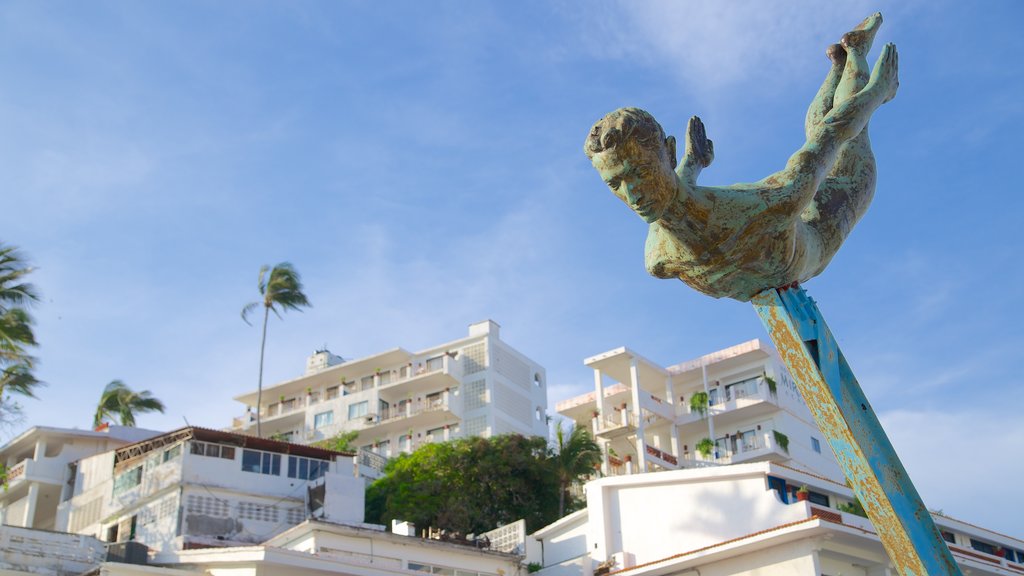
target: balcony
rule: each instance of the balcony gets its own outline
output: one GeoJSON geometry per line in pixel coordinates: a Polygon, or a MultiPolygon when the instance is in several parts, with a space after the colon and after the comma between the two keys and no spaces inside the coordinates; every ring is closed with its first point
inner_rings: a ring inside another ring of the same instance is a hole
{"type": "Polygon", "coordinates": [[[737,435],[731,435],[718,439],[715,444],[715,451],[707,457],[698,454],[696,461],[715,464],[734,464],[763,461],[773,461],[780,462],[790,459],[788,452],[779,445],[772,430],[751,430],[737,435]]]}
{"type": "Polygon", "coordinates": [[[635,415],[631,412],[627,410],[615,410],[613,414],[605,418],[598,417],[598,428],[595,436],[602,439],[612,440],[635,433],[637,428],[635,415]]]}
{"type": "Polygon", "coordinates": [[[372,426],[375,434],[384,436],[414,428],[431,428],[443,425],[450,422],[459,415],[453,404],[450,392],[445,392],[438,396],[430,396],[421,401],[409,402],[382,409],[376,418],[372,426]]]}
{"type": "Polygon", "coordinates": [[[645,457],[648,462],[655,464],[665,469],[670,470],[679,469],[679,460],[672,454],[650,445],[645,444],[645,457]]]}
{"type": "Polygon", "coordinates": [[[379,374],[379,387],[381,399],[396,402],[402,399],[411,397],[416,393],[425,390],[434,390],[454,387],[459,385],[462,373],[461,368],[462,362],[449,355],[446,354],[427,360],[417,366],[405,377],[401,371],[389,371],[379,374]]]}
{"type": "Polygon", "coordinates": [[[63,474],[66,464],[54,459],[44,458],[40,460],[26,459],[11,467],[7,475],[7,488],[15,488],[23,482],[36,482],[61,486],[63,479],[63,474]]]}
{"type": "MultiPolygon", "coordinates": [[[[764,417],[778,410],[779,404],[776,396],[772,395],[764,378],[758,378],[744,382],[713,389],[709,397],[708,415],[714,418],[715,427],[730,427],[752,418],[764,417]]],[[[690,409],[689,404],[686,403],[677,407],[676,423],[682,433],[687,433],[696,428],[698,424],[705,425],[705,417],[690,409]]]]}

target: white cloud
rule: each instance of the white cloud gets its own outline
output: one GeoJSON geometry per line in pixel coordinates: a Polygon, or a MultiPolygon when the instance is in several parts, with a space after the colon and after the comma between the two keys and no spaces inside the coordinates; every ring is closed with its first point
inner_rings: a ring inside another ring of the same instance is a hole
{"type": "Polygon", "coordinates": [[[605,10],[588,10],[586,29],[593,31],[585,39],[591,50],[604,57],[615,59],[632,59],[676,76],[683,85],[699,86],[693,93],[706,96],[727,88],[742,85],[772,90],[790,85],[794,77],[803,77],[812,63],[823,64],[826,45],[838,41],[842,34],[878,8],[863,0],[823,9],[819,2],[677,2],[665,1],[640,3],[616,2],[605,10]],[[809,52],[819,57],[812,59],[805,57],[809,52]]]}

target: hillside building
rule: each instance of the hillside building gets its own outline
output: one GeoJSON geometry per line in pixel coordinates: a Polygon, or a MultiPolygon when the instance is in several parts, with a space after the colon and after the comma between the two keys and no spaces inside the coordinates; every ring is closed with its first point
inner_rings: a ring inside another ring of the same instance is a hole
{"type": "Polygon", "coordinates": [[[843,478],[841,470],[794,383],[772,347],[761,340],[753,340],[665,368],[624,347],[588,358],[583,363],[594,370],[594,391],[556,404],[557,413],[591,429],[604,454],[602,473],[606,476],[764,461],[780,462],[830,478],[843,478]]]}
{"type": "Polygon", "coordinates": [[[15,526],[52,530],[58,504],[66,493],[67,480],[73,473],[74,463],[82,458],[111,450],[124,445],[158,435],[157,431],[128,427],[106,425],[96,430],[86,430],[41,426],[33,427],[14,438],[0,449],[0,460],[6,471],[5,488],[0,494],[0,524],[15,526]]]}
{"type": "MultiPolygon", "coordinates": [[[[628,576],[663,576],[680,574],[708,576],[753,576],[773,573],[794,576],[888,576],[896,573],[870,521],[848,510],[855,509],[853,492],[844,484],[773,462],[752,463],[603,478],[586,484],[588,506],[534,533],[527,542],[527,561],[541,566],[538,576],[587,576],[605,574],[628,576]],[[806,496],[798,495],[799,487],[807,487],[806,496]]],[[[1024,541],[938,514],[932,516],[964,574],[979,576],[1006,576],[1024,573],[1024,541]]]]}
{"type": "MultiPolygon", "coordinates": [[[[261,435],[304,444],[326,439],[343,432],[358,431],[357,445],[365,463],[381,467],[387,458],[412,451],[422,444],[469,436],[489,436],[508,433],[547,437],[547,391],[544,368],[499,339],[499,324],[488,320],[471,325],[465,337],[415,352],[397,348],[364,358],[347,361],[326,351],[319,351],[310,358],[303,376],[263,388],[261,411],[261,435]]],[[[254,435],[257,390],[234,398],[247,406],[246,414],[233,420],[231,431],[254,435]]]]}
{"type": "Polygon", "coordinates": [[[354,455],[202,428],[188,427],[80,460],[70,481],[67,499],[57,507],[56,530],[93,536],[105,542],[136,542],[157,553],[198,548],[256,545],[312,517],[337,522],[361,524],[363,518],[365,482],[359,477],[354,455]]]}

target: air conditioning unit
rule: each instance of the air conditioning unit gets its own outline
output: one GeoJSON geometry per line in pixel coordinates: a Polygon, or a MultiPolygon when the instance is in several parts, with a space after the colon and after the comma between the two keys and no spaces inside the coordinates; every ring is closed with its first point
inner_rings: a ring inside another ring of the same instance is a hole
{"type": "Polygon", "coordinates": [[[436,437],[432,434],[427,434],[425,437],[425,442],[430,443],[434,442],[436,437]]]}

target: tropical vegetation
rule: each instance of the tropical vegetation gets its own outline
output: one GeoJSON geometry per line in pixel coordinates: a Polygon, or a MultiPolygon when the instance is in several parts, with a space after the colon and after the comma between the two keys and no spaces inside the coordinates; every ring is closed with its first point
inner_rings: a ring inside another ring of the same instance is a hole
{"type": "Polygon", "coordinates": [[[706,437],[699,441],[696,445],[696,450],[706,458],[712,454],[715,444],[710,438],[706,437]]]}
{"type": "Polygon", "coordinates": [[[34,320],[28,309],[39,301],[39,295],[34,286],[25,279],[33,270],[22,253],[15,247],[0,243],[0,403],[7,404],[3,413],[11,411],[13,406],[7,400],[12,393],[35,398],[34,389],[41,384],[34,375],[37,361],[30,352],[37,344],[33,328],[34,320]]]}
{"type": "Polygon", "coordinates": [[[702,390],[693,394],[690,399],[690,405],[691,411],[699,414],[702,418],[706,417],[709,401],[708,394],[702,390]]]}
{"type": "Polygon", "coordinates": [[[400,455],[387,463],[384,476],[369,486],[366,497],[366,522],[386,524],[393,519],[413,522],[416,526],[442,528],[454,532],[479,534],[522,518],[531,532],[559,519],[559,502],[562,486],[552,453],[545,438],[511,434],[486,438],[474,437],[424,445],[412,453],[400,455]]]}
{"type": "Polygon", "coordinates": [[[264,264],[260,269],[258,279],[258,288],[261,298],[244,306],[241,312],[242,319],[249,325],[249,314],[263,305],[264,316],[262,326],[256,411],[256,434],[261,437],[261,422],[262,386],[266,337],[269,314],[272,310],[281,319],[281,312],[292,310],[299,310],[304,307],[312,307],[304,293],[300,275],[290,263],[282,262],[271,268],[264,264]]]}
{"type": "Polygon", "coordinates": [[[354,444],[355,440],[359,435],[359,431],[355,430],[341,432],[332,437],[312,443],[313,446],[339,452],[355,452],[357,448],[354,444]]]}
{"type": "Polygon", "coordinates": [[[582,426],[573,426],[567,434],[562,421],[558,421],[555,426],[554,445],[549,455],[559,482],[558,518],[565,516],[567,504],[572,512],[576,507],[570,488],[592,475],[602,462],[601,450],[587,429],[582,426]]]}
{"type": "Polygon", "coordinates": [[[119,380],[113,380],[103,390],[94,416],[93,427],[99,427],[105,422],[119,421],[120,425],[134,427],[136,424],[136,414],[150,412],[164,412],[166,406],[147,390],[137,392],[131,389],[123,382],[119,380]]]}

